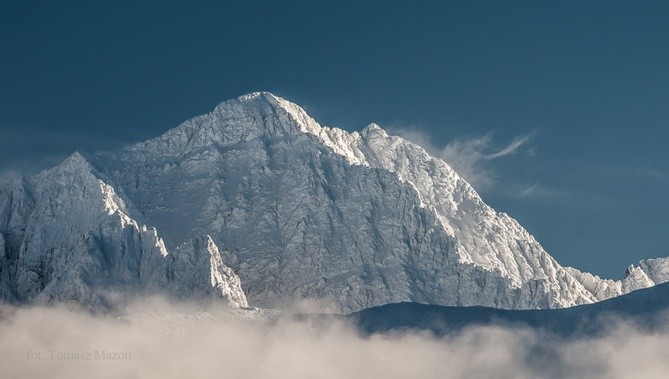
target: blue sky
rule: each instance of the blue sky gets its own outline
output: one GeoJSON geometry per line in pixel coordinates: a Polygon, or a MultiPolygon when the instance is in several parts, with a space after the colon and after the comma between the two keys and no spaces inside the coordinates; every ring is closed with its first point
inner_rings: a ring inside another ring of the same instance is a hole
{"type": "Polygon", "coordinates": [[[472,181],[488,203],[518,219],[560,262],[609,277],[621,277],[627,265],[643,258],[669,255],[666,239],[669,229],[669,153],[669,3],[661,1],[516,2],[259,2],[121,2],[58,2],[2,1],[0,13],[0,176],[47,167],[74,150],[97,150],[154,137],[190,117],[210,111],[218,102],[253,91],[268,90],[298,103],[323,124],[356,131],[373,122],[424,144],[434,153],[449,160],[472,181]]]}

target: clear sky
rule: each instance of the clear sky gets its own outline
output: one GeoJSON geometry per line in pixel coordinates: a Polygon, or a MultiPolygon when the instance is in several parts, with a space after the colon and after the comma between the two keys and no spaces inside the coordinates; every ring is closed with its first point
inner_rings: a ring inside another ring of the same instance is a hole
{"type": "Polygon", "coordinates": [[[209,112],[217,103],[252,91],[267,90],[298,103],[322,124],[357,131],[372,122],[427,145],[433,153],[448,159],[473,183],[488,203],[518,219],[559,262],[609,277],[621,278],[627,265],[643,258],[669,255],[669,149],[669,1],[480,2],[344,1],[328,2],[234,1],[198,2],[150,1],[134,2],[39,2],[4,0],[0,4],[0,177],[47,167],[75,150],[89,151],[109,148],[154,137],[193,116],[209,112]]]}

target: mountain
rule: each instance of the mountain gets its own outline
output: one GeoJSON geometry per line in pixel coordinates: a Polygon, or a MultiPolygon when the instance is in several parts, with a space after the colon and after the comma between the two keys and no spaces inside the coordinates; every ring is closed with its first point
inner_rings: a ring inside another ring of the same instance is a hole
{"type": "Polygon", "coordinates": [[[305,300],[322,309],[347,312],[403,301],[456,306],[478,305],[509,309],[558,308],[591,303],[668,280],[669,258],[648,260],[628,269],[629,275],[622,281],[607,280],[559,265],[523,227],[505,213],[498,213],[483,202],[474,189],[444,162],[429,155],[424,149],[372,125],[353,133],[321,126],[297,105],[268,93],[254,93],[219,104],[211,113],[192,119],[154,139],[117,150],[84,155],[76,153],[59,166],[30,178],[21,178],[0,187],[0,293],[7,302],[76,301],[93,304],[104,302],[107,292],[129,293],[164,292],[177,297],[219,297],[234,306],[287,307],[305,300]]]}
{"type": "Polygon", "coordinates": [[[484,307],[450,307],[412,303],[400,303],[383,305],[360,311],[346,316],[365,333],[384,333],[389,331],[412,330],[420,330],[429,331],[439,336],[455,333],[472,326],[500,325],[541,329],[566,337],[580,337],[600,334],[615,324],[614,320],[623,320],[645,330],[653,330],[665,327],[669,310],[669,283],[664,283],[653,287],[639,290],[597,303],[561,309],[541,310],[507,310],[484,307]]]}
{"type": "Polygon", "coordinates": [[[0,240],[0,299],[15,303],[43,303],[75,301],[96,309],[111,307],[115,293],[165,293],[181,298],[218,297],[233,306],[244,307],[248,305],[238,277],[222,263],[219,251],[209,236],[194,238],[169,251],[155,229],[137,221],[135,217],[141,214],[111,186],[104,181],[82,155],[75,153],[59,166],[41,173],[35,177],[17,179],[0,193],[0,213],[2,229],[0,240]]]}

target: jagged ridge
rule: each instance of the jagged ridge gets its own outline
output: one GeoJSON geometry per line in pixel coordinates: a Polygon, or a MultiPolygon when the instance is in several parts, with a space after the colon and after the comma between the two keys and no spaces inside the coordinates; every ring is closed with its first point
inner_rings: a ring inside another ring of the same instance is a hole
{"type": "Polygon", "coordinates": [[[25,303],[78,302],[93,308],[104,308],[113,306],[119,295],[133,295],[161,293],[180,298],[218,297],[235,307],[248,306],[237,276],[222,263],[220,254],[210,237],[197,238],[170,253],[155,228],[140,223],[131,216],[141,214],[110,185],[105,182],[81,154],[75,153],[60,165],[33,178],[21,178],[0,192],[1,235],[0,278],[0,298],[8,302],[25,303]]]}

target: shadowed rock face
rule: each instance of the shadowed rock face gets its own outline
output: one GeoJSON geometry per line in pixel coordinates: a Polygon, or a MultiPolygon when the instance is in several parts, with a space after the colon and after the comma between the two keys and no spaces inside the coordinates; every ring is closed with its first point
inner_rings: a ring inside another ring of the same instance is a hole
{"type": "Polygon", "coordinates": [[[514,219],[487,206],[470,185],[442,161],[431,157],[420,147],[386,133],[374,124],[354,134],[321,126],[296,105],[267,93],[255,93],[222,103],[212,113],[192,119],[154,139],[116,151],[84,156],[77,153],[58,167],[33,177],[15,181],[0,190],[1,293],[5,299],[21,302],[74,300],[96,304],[101,288],[125,292],[166,292],[181,298],[217,296],[235,306],[247,306],[282,307],[303,300],[337,311],[353,311],[393,302],[410,301],[446,305],[481,305],[502,308],[556,308],[589,303],[667,280],[669,269],[653,259],[629,271],[635,273],[622,282],[606,280],[559,265],[514,219]]]}

